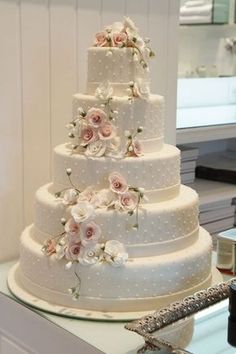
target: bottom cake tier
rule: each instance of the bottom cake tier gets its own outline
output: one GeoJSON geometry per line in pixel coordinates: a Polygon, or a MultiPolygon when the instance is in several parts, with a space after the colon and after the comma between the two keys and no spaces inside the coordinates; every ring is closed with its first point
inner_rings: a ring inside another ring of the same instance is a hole
{"type": "Polygon", "coordinates": [[[89,266],[77,265],[76,269],[81,283],[79,300],[74,301],[67,290],[74,286],[78,280],[72,266],[69,270],[65,269],[66,262],[52,257],[46,257],[41,250],[42,245],[33,239],[30,232],[31,227],[26,228],[21,238],[21,251],[19,272],[20,282],[26,291],[50,303],[75,308],[106,312],[143,311],[157,309],[165,306],[170,303],[211,285],[211,251],[212,247],[211,237],[204,229],[200,228],[199,236],[194,244],[176,252],[149,257],[132,258],[122,267],[117,268],[105,263],[98,263],[89,266]]]}

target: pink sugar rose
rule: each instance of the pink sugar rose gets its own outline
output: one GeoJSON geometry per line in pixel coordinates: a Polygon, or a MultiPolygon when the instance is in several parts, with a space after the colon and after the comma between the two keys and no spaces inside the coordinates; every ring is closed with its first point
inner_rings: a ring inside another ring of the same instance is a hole
{"type": "Polygon", "coordinates": [[[82,140],[81,145],[82,146],[86,146],[94,141],[96,141],[98,138],[97,132],[95,131],[93,127],[89,126],[87,126],[81,130],[81,134],[80,136],[82,140]]]}
{"type": "Polygon", "coordinates": [[[107,122],[100,127],[98,131],[99,138],[102,140],[109,140],[113,138],[116,134],[116,129],[113,125],[108,122],[107,122]]]}
{"type": "Polygon", "coordinates": [[[127,191],[126,193],[122,194],[119,196],[120,204],[122,208],[122,209],[130,211],[135,209],[137,207],[138,203],[138,197],[136,193],[131,192],[127,191]]]}
{"type": "Polygon", "coordinates": [[[95,192],[93,187],[89,186],[90,187],[87,187],[84,191],[79,194],[79,196],[78,200],[81,201],[86,201],[90,202],[94,197],[96,193],[95,192]]]}
{"type": "Polygon", "coordinates": [[[101,228],[94,222],[92,221],[88,223],[82,223],[81,226],[82,234],[81,232],[81,237],[82,245],[85,246],[91,243],[96,243],[100,237],[101,235],[101,228]]]}
{"type": "Polygon", "coordinates": [[[113,40],[114,46],[121,47],[125,46],[125,45],[127,41],[127,34],[124,32],[117,32],[113,33],[113,40]]]}
{"type": "Polygon", "coordinates": [[[102,125],[107,118],[107,117],[106,113],[102,110],[97,108],[90,108],[87,113],[85,119],[86,117],[87,122],[92,126],[96,128],[97,128],[102,125]]]}
{"type": "Polygon", "coordinates": [[[106,32],[105,32],[101,31],[103,32],[98,32],[95,36],[95,46],[98,46],[103,47],[107,45],[107,37],[106,32]]]}
{"type": "Polygon", "coordinates": [[[66,259],[70,261],[74,261],[78,260],[79,255],[81,250],[81,242],[77,242],[71,241],[73,242],[70,242],[66,249],[65,255],[66,259]]]}
{"type": "Polygon", "coordinates": [[[45,246],[46,247],[45,250],[46,255],[49,256],[56,252],[56,244],[55,240],[51,239],[50,239],[46,241],[45,246]]]}
{"type": "Polygon", "coordinates": [[[66,233],[73,237],[79,237],[79,235],[80,227],[78,223],[77,224],[73,218],[70,218],[65,225],[65,229],[66,233]]]}
{"type": "Polygon", "coordinates": [[[127,183],[125,179],[122,175],[117,172],[114,172],[110,174],[108,179],[110,183],[110,188],[113,192],[118,194],[122,194],[126,192],[127,192],[128,188],[129,188],[127,183]]]}

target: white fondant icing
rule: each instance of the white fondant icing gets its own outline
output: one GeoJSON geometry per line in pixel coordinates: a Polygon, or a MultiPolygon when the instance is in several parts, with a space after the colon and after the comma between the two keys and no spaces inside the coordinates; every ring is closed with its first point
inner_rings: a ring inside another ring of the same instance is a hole
{"type": "Polygon", "coordinates": [[[73,271],[65,271],[65,261],[59,261],[52,257],[45,257],[41,251],[41,245],[31,238],[27,228],[21,237],[21,268],[23,285],[31,292],[36,292],[38,296],[64,305],[92,309],[108,310],[112,304],[114,312],[127,310],[127,301],[129,301],[129,309],[134,308],[150,309],[156,301],[155,308],[168,303],[174,299],[178,299],[194,291],[205,287],[210,284],[211,263],[210,259],[211,247],[211,239],[208,233],[202,229],[196,242],[190,246],[170,254],[141,258],[131,258],[123,268],[112,268],[107,264],[101,263],[91,266],[78,266],[78,272],[81,279],[81,301],[74,302],[68,297],[67,289],[77,281],[73,271]]]}
{"type": "MultiPolygon", "coordinates": [[[[127,180],[130,186],[142,187],[151,191],[159,190],[163,195],[160,200],[171,198],[178,193],[178,186],[180,182],[180,152],[176,147],[169,145],[164,145],[163,149],[155,153],[146,154],[140,157],[116,158],[88,158],[81,154],[72,153],[71,148],[69,144],[64,144],[56,147],[54,151],[53,182],[56,189],[68,186],[68,179],[65,172],[67,168],[71,168],[72,172],[72,179],[75,185],[79,188],[83,189],[90,185],[100,189],[108,187],[107,180],[109,173],[113,171],[120,172],[127,180]],[[164,189],[167,189],[167,193],[165,198],[165,193],[164,189]],[[173,190],[169,190],[173,186],[173,190]]],[[[156,199],[152,196],[153,201],[158,202],[158,194],[156,199]]]]}
{"type": "Polygon", "coordinates": [[[88,93],[93,95],[96,89],[102,81],[108,81],[112,86],[113,90],[113,94],[117,96],[122,96],[127,95],[127,90],[129,87],[129,82],[134,82],[138,79],[142,79],[144,81],[148,83],[150,81],[148,72],[144,70],[140,63],[133,60],[133,48],[112,48],[112,53],[113,53],[111,57],[107,56],[108,48],[98,47],[92,47],[88,49],[88,68],[87,75],[88,73],[87,84],[87,93],[88,93]]]}
{"type": "MultiPolygon", "coordinates": [[[[158,203],[141,205],[139,209],[139,226],[138,230],[131,228],[135,222],[135,215],[131,216],[124,212],[118,212],[114,210],[96,209],[96,222],[101,228],[103,237],[101,241],[106,241],[110,239],[115,239],[129,246],[135,246],[132,251],[135,257],[135,252],[140,253],[140,245],[147,244],[147,255],[143,249],[143,257],[152,254],[156,253],[155,246],[153,249],[150,244],[179,240],[179,242],[185,246],[184,237],[188,235],[190,236],[198,229],[198,198],[196,192],[187,187],[182,186],[178,196],[168,201],[158,203]]],[[[35,227],[39,230],[51,236],[55,236],[62,232],[63,228],[60,222],[61,218],[65,217],[69,218],[70,214],[69,209],[64,206],[61,201],[56,199],[54,195],[49,192],[53,185],[47,185],[40,188],[36,193],[35,212],[35,227]]],[[[168,246],[168,251],[171,252],[175,250],[176,242],[168,246]]],[[[187,243],[191,242],[191,240],[187,240],[187,243]]],[[[156,252],[163,253],[162,250],[156,252]]],[[[35,234],[36,239],[38,234],[35,234]]]]}

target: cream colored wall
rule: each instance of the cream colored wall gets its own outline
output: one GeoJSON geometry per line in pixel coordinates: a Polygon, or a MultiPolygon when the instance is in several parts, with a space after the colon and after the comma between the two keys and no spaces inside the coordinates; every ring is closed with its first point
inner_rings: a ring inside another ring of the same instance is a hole
{"type": "Polygon", "coordinates": [[[0,221],[1,225],[0,240],[0,261],[17,256],[20,232],[25,225],[32,222],[34,195],[37,188],[51,179],[51,164],[52,150],[55,145],[66,140],[65,124],[71,117],[71,98],[73,93],[85,90],[86,76],[86,48],[91,44],[94,32],[98,31],[103,25],[122,19],[124,14],[132,17],[144,35],[151,38],[153,50],[158,54],[152,64],[152,91],[165,95],[167,100],[166,140],[175,144],[175,117],[176,85],[177,19],[178,1],[166,0],[11,0],[0,0],[0,117],[0,221]]]}

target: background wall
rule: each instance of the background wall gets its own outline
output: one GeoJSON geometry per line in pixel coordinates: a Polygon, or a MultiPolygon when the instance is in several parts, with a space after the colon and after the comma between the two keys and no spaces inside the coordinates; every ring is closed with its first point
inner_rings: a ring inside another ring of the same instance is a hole
{"type": "Polygon", "coordinates": [[[79,91],[85,91],[86,81],[86,49],[92,42],[94,33],[103,26],[122,19],[123,15],[128,15],[134,19],[144,36],[151,37],[152,46],[157,55],[152,64],[152,91],[166,96],[167,105],[166,140],[175,144],[175,127],[177,52],[176,44],[178,1],[166,0],[8,0],[0,0],[0,115],[0,221],[1,225],[0,240],[0,261],[17,256],[19,236],[24,225],[32,222],[34,193],[39,186],[49,181],[51,177],[51,162],[52,150],[55,145],[66,140],[65,124],[71,119],[71,106],[72,94],[79,91]]]}

